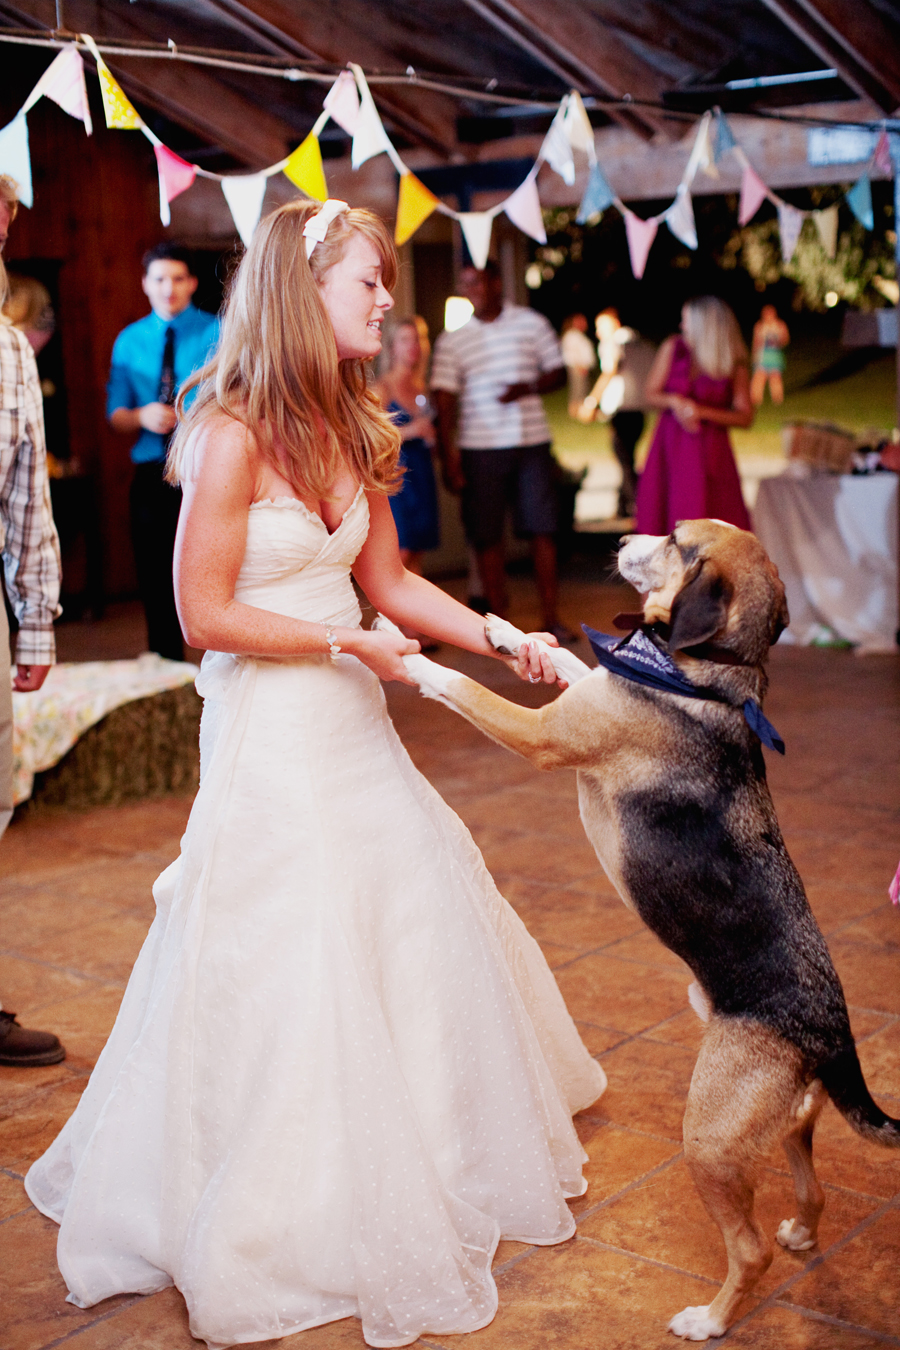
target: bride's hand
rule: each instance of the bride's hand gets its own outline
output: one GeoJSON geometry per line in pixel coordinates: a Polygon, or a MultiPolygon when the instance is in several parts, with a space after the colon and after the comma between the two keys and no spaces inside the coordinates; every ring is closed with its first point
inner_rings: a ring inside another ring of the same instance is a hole
{"type": "Polygon", "coordinates": [[[552,634],[542,632],[526,634],[526,640],[522,642],[516,655],[501,658],[521,679],[533,684],[539,683],[558,684],[560,690],[568,689],[568,681],[558,675],[553,665],[552,654],[541,650],[537,644],[541,642],[552,648],[560,646],[557,640],[552,634]]]}
{"type": "Polygon", "coordinates": [[[381,679],[387,681],[394,680],[411,685],[415,684],[408,673],[401,658],[421,652],[419,641],[407,638],[396,630],[356,630],[351,643],[342,648],[355,656],[381,679]]]}

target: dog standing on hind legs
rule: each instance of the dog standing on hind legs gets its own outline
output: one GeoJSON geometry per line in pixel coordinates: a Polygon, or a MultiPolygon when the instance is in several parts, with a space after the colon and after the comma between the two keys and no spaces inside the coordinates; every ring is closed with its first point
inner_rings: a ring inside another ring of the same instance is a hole
{"type": "MultiPolygon", "coordinates": [[[[543,769],[576,768],[581,820],[600,861],[624,901],[694,972],[689,1000],[706,1025],[684,1116],[685,1159],[704,1205],[722,1231],[729,1263],[725,1283],[710,1306],[686,1308],[671,1320],[670,1331],[692,1341],[722,1335],[772,1259],[772,1247],[753,1217],[757,1171],[774,1143],[783,1141],[798,1199],[796,1216],[780,1225],[775,1238],[785,1247],[801,1252],[815,1246],[824,1197],[812,1164],[812,1138],[817,1117],[829,1096],[854,1129],[873,1142],[900,1148],[900,1123],[886,1116],[871,1098],[862,1076],[840,982],[781,835],[768,788],[760,736],[778,749],[782,745],[761,712],[767,652],[788,621],[783,584],[755,536],[717,521],[682,521],[669,537],[632,536],[619,552],[619,572],[647,597],[642,614],[628,617],[634,633],[616,646],[595,634],[600,667],[593,671],[568,651],[545,648],[539,657],[571,686],[557,699],[538,710],[518,707],[458,673],[416,655],[404,659],[422,694],[445,702],[496,741],[543,769]]],[[[515,654],[526,640],[513,626],[489,616],[485,633],[499,651],[515,654]]]]}

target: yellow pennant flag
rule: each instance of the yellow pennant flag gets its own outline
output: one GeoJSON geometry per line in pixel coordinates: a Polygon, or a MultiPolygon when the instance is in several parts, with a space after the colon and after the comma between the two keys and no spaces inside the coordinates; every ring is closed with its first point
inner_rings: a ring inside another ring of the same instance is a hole
{"type": "Polygon", "coordinates": [[[397,245],[402,245],[410,238],[439,205],[439,199],[410,171],[401,176],[400,181],[395,230],[395,241],[397,245]]]}
{"type": "Polygon", "coordinates": [[[290,181],[308,196],[320,201],[325,201],[328,197],[328,190],[323,168],[321,153],[317,136],[312,131],[291,154],[283,170],[290,181]]]}
{"type": "Polygon", "coordinates": [[[142,122],[140,116],[128,99],[104,62],[100,59],[96,62],[107,128],[113,129],[140,129],[142,122]]]}

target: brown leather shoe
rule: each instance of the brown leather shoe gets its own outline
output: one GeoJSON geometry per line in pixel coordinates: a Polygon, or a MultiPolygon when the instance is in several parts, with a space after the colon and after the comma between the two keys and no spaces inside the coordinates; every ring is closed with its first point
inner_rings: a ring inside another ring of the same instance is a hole
{"type": "Polygon", "coordinates": [[[20,1027],[13,1012],[0,1010],[0,1065],[24,1067],[35,1067],[57,1064],[65,1059],[65,1050],[56,1035],[48,1032],[28,1030],[20,1027]]]}

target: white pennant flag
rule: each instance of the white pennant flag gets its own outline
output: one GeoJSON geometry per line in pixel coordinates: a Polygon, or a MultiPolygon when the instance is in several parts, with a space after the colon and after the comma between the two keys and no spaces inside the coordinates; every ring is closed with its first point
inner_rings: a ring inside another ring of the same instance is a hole
{"type": "Polygon", "coordinates": [[[711,177],[718,177],[718,171],[715,165],[715,158],[710,137],[712,113],[707,111],[700,120],[687,166],[681,182],[688,187],[692,184],[697,172],[701,170],[711,177]]]}
{"type": "Polygon", "coordinates": [[[781,245],[781,251],[784,264],[789,264],[794,254],[805,217],[805,213],[786,202],[778,200],[777,207],[781,245]]]}
{"type": "Polygon", "coordinates": [[[252,236],[260,217],[268,179],[265,174],[229,176],[222,179],[221,186],[239,234],[245,246],[249,246],[252,236]]]}
{"type": "Polygon", "coordinates": [[[837,204],[827,208],[813,212],[812,217],[815,225],[824,251],[830,259],[834,259],[836,255],[839,215],[837,204]]]}
{"type": "Polygon", "coordinates": [[[563,124],[569,144],[573,150],[581,150],[593,160],[595,153],[594,133],[581,96],[577,91],[572,91],[568,96],[568,102],[564,115],[563,124]]]}
{"type": "Polygon", "coordinates": [[[360,103],[355,77],[350,70],[342,70],[324,99],[323,106],[335,122],[351,137],[355,134],[359,117],[360,103]]]}
{"type": "Polygon", "coordinates": [[[462,212],[458,217],[469,253],[474,267],[480,270],[484,268],[487,263],[490,247],[493,219],[491,212],[462,212]]]}
{"type": "Polygon", "coordinates": [[[684,244],[690,249],[697,250],[698,244],[695,220],[690,192],[682,185],[678,190],[675,200],[665,214],[665,220],[671,232],[684,244]]]}
{"type": "Polygon", "coordinates": [[[373,100],[362,69],[354,63],[351,67],[355,76],[359,94],[359,112],[353,136],[351,155],[351,168],[356,170],[369,159],[381,153],[390,153],[393,159],[393,148],[388,138],[373,100]]]}
{"type": "Polygon", "coordinates": [[[0,130],[0,173],[7,174],[16,181],[18,200],[25,206],[30,208],[33,203],[32,179],[26,114],[22,110],[9,124],[0,130]]]}
{"type": "Polygon", "coordinates": [[[563,179],[568,186],[573,186],[575,181],[575,167],[572,149],[566,130],[565,121],[568,96],[561,104],[545,137],[538,157],[547,162],[563,179]]]}
{"type": "Polygon", "coordinates": [[[541,244],[546,244],[547,238],[543,221],[541,205],[534,173],[530,173],[522,183],[504,203],[503,208],[509,219],[524,233],[541,244]]]}
{"type": "Polygon", "coordinates": [[[83,60],[73,44],[59,52],[32,90],[21,111],[26,112],[43,96],[48,97],[70,115],[83,122],[87,134],[92,135],[92,124],[85,83],[83,60]]]}

